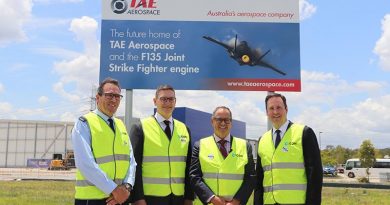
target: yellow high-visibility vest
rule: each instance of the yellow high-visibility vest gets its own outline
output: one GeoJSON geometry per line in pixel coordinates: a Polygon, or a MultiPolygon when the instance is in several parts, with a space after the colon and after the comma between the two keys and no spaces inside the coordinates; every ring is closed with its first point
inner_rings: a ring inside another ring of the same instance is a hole
{"type": "Polygon", "coordinates": [[[148,118],[141,120],[144,136],[144,143],[142,167],[143,190],[145,195],[154,196],[166,196],[172,193],[175,195],[180,196],[184,195],[185,183],[185,173],[187,156],[190,137],[185,124],[177,120],[174,120],[174,126],[171,140],[169,140],[164,131],[154,117],[148,117],[148,118]]]}
{"type": "Polygon", "coordinates": [[[302,136],[304,127],[305,126],[293,123],[287,131],[276,149],[273,142],[271,130],[265,133],[260,139],[258,147],[258,153],[261,158],[262,167],[264,172],[263,186],[264,190],[264,204],[273,204],[277,203],[282,204],[304,204],[306,197],[307,179],[304,165],[304,161],[302,143],[302,136]]]}
{"type": "MultiPolygon", "coordinates": [[[[113,118],[115,123],[115,134],[104,120],[96,114],[91,112],[83,116],[88,122],[91,134],[91,148],[96,162],[101,170],[118,185],[122,184],[128,170],[130,163],[130,152],[131,146],[128,134],[127,133],[126,128],[122,121],[116,118],[113,118]]],[[[109,196],[99,189],[93,184],[87,180],[79,170],[76,171],[76,188],[75,199],[101,199],[109,197],[109,196]]]]}
{"type": "MultiPolygon", "coordinates": [[[[234,196],[242,185],[245,171],[245,166],[248,162],[246,140],[234,137],[233,138],[231,147],[231,151],[225,159],[223,157],[217,145],[213,136],[209,136],[211,137],[204,138],[200,140],[199,151],[199,159],[203,175],[203,180],[212,191],[216,195],[223,198],[228,201],[232,200],[234,196]]],[[[193,204],[202,204],[198,198],[193,204]]]]}

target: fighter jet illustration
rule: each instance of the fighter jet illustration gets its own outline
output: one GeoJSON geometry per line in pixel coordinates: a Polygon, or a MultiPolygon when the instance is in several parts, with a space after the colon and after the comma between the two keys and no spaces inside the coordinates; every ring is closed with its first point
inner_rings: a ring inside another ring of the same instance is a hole
{"type": "Polygon", "coordinates": [[[239,65],[259,66],[269,68],[283,75],[286,75],[286,73],[278,69],[274,66],[262,60],[271,50],[270,49],[263,54],[257,49],[251,49],[246,41],[242,41],[237,44],[237,36],[236,34],[235,40],[234,47],[230,45],[226,44],[211,37],[207,36],[203,36],[205,39],[215,43],[222,46],[226,49],[230,56],[232,58],[239,63],[239,65]]]}

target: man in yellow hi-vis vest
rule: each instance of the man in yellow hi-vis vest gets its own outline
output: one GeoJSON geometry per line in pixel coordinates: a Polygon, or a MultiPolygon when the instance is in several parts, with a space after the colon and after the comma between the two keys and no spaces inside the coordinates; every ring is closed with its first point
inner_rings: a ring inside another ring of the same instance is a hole
{"type": "Polygon", "coordinates": [[[124,123],[119,119],[114,116],[122,98],[120,86],[118,81],[112,78],[108,78],[101,82],[98,88],[96,97],[97,105],[97,109],[79,118],[76,122],[72,132],[72,140],[75,156],[76,168],[77,166],[76,180],[75,205],[110,205],[123,204],[130,194],[131,188],[134,184],[136,162],[135,162],[129,138],[124,123]]]}
{"type": "Polygon", "coordinates": [[[322,178],[323,174],[320,152],[314,131],[309,127],[291,122],[287,120],[287,115],[288,109],[285,96],[276,93],[267,96],[265,100],[266,110],[268,118],[272,123],[273,128],[267,132],[259,139],[258,146],[258,152],[256,168],[257,178],[257,184],[255,190],[254,205],[271,204],[296,204],[317,205],[321,205],[322,178]]]}
{"type": "Polygon", "coordinates": [[[245,204],[252,193],[255,183],[255,174],[253,156],[251,145],[246,140],[232,136],[230,132],[232,125],[232,114],[229,108],[221,106],[214,110],[211,121],[214,131],[213,135],[202,139],[194,144],[190,172],[191,183],[198,198],[194,202],[195,205],[203,204],[224,205],[234,205],[245,204]]]}
{"type": "Polygon", "coordinates": [[[172,115],[176,102],[175,91],[170,85],[162,85],[157,88],[154,100],[157,111],[154,115],[141,120],[141,123],[134,125],[131,129],[130,134],[130,138],[134,148],[134,155],[137,162],[137,170],[135,184],[132,194],[132,203],[136,205],[191,205],[194,197],[193,192],[189,184],[188,171],[190,160],[191,148],[190,133],[185,124],[173,118],[172,115]]]}

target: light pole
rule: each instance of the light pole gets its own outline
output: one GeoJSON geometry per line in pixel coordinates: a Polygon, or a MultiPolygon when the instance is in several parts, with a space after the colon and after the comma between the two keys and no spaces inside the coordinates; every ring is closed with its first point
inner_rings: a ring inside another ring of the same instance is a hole
{"type": "Polygon", "coordinates": [[[321,131],[320,130],[318,134],[319,138],[319,147],[321,151],[321,133],[324,133],[321,131]]]}

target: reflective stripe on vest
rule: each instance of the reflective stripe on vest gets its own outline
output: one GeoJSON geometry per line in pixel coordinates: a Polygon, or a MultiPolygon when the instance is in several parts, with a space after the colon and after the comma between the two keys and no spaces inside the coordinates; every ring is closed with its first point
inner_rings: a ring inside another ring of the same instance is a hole
{"type": "Polygon", "coordinates": [[[179,121],[174,120],[173,134],[170,142],[164,131],[154,117],[149,117],[141,121],[144,134],[144,143],[142,167],[143,187],[145,195],[154,196],[166,196],[172,193],[178,196],[184,195],[184,190],[185,172],[188,149],[190,138],[185,124],[179,121]]]}
{"type": "Polygon", "coordinates": [[[304,164],[302,145],[302,137],[304,126],[297,124],[292,124],[286,132],[279,145],[276,149],[274,148],[271,131],[266,132],[259,141],[258,153],[261,158],[262,167],[264,172],[263,189],[264,187],[264,204],[273,204],[277,203],[284,204],[304,204],[306,199],[307,179],[304,164]]]}
{"type": "Polygon", "coordinates": [[[199,151],[199,158],[203,176],[204,181],[211,190],[217,195],[229,201],[233,199],[234,196],[239,189],[243,181],[245,169],[245,166],[248,162],[246,140],[234,137],[233,138],[231,149],[232,150],[226,158],[224,159],[218,148],[213,136],[211,136],[200,140],[199,151]]]}
{"type": "MultiPolygon", "coordinates": [[[[118,185],[122,183],[127,173],[130,163],[130,154],[131,145],[125,126],[121,120],[114,118],[116,132],[114,133],[107,123],[96,114],[91,112],[85,115],[91,134],[91,146],[95,161],[103,172],[118,185]],[[114,149],[116,153],[112,153],[114,149]]],[[[76,188],[75,199],[100,199],[107,198],[109,195],[103,192],[95,186],[90,181],[86,180],[82,173],[77,169],[76,176],[76,188]]]]}
{"type": "Polygon", "coordinates": [[[186,162],[187,156],[170,156],[172,157],[164,156],[144,156],[143,158],[143,162],[186,162]]]}

